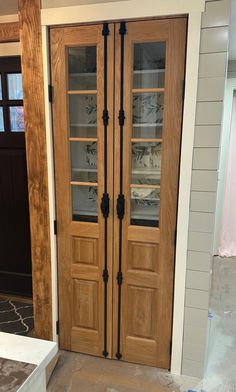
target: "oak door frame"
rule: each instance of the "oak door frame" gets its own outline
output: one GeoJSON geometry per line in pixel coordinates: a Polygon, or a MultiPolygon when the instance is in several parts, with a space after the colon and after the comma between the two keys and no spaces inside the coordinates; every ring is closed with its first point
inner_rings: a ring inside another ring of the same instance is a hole
{"type": "Polygon", "coordinates": [[[34,317],[35,337],[43,339],[52,340],[52,333],[53,329],[52,320],[52,294],[50,236],[50,221],[49,208],[47,158],[46,129],[44,99],[43,67],[42,50],[41,19],[41,13],[40,0],[18,0],[19,16],[19,23],[16,22],[19,27],[19,35],[21,47],[21,61],[23,82],[25,129],[27,170],[28,176],[29,207],[30,219],[32,270],[33,299],[34,317]],[[34,87],[29,89],[29,85],[34,87]]]}
{"type": "MultiPolygon", "coordinates": [[[[43,303],[45,302],[45,296],[49,297],[46,300],[49,303],[51,303],[51,276],[46,276],[46,280],[50,282],[49,289],[45,291],[45,295],[40,291],[39,287],[41,284],[41,282],[37,282],[36,276],[37,272],[36,268],[43,267],[38,265],[38,260],[33,257],[34,252],[32,250],[32,244],[31,242],[32,264],[32,274],[33,296],[34,320],[35,329],[36,333],[36,337],[44,339],[52,339],[51,311],[46,313],[44,309],[43,303]],[[45,325],[49,325],[46,331],[45,329],[45,325]],[[44,317],[41,313],[45,313],[44,317]],[[46,316],[46,322],[44,321],[46,316]]],[[[20,40],[20,22],[8,22],[6,23],[0,23],[0,44],[11,43],[15,42],[22,44],[22,40],[20,40]]],[[[26,143],[26,155],[27,167],[28,175],[30,171],[31,171],[35,164],[34,160],[30,157],[29,150],[30,146],[29,143],[26,143]]],[[[29,196],[29,209],[30,215],[33,208],[32,200],[29,196]]],[[[31,238],[37,236],[32,227],[31,228],[31,238]]],[[[28,187],[29,193],[32,186],[33,185],[28,183],[28,187]]],[[[46,264],[51,264],[51,259],[49,259],[46,264]]],[[[40,204],[40,208],[44,209],[43,208],[42,204],[40,204]]],[[[49,204],[47,202],[47,208],[49,208],[49,204]]],[[[44,110],[44,101],[42,107],[44,110]]],[[[40,243],[38,242],[37,246],[40,246],[40,243]]],[[[38,180],[41,181],[41,176],[38,180]]],[[[49,178],[46,178],[47,183],[49,178]]],[[[22,70],[22,76],[23,74],[23,68],[22,70]]],[[[27,117],[27,113],[25,109],[25,111],[27,117]]]]}

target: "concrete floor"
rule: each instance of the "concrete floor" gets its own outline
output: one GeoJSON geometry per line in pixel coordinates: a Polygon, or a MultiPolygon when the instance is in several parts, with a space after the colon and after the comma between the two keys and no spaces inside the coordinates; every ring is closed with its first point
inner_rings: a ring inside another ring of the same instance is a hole
{"type": "Polygon", "coordinates": [[[189,390],[196,392],[236,392],[236,258],[224,259],[217,256],[213,262],[213,270],[210,300],[210,310],[208,338],[208,351],[206,361],[204,380],[199,380],[191,378],[174,376],[165,371],[150,367],[103,359],[64,351],[60,352],[59,360],[48,386],[48,392],[163,392],[185,392],[189,390]]]}
{"type": "Polygon", "coordinates": [[[90,356],[64,351],[60,351],[59,360],[48,385],[47,392],[140,392],[182,392],[187,391],[196,385],[198,380],[193,378],[172,376],[169,372],[157,369],[152,367],[121,362],[113,360],[107,360],[90,356]]]}

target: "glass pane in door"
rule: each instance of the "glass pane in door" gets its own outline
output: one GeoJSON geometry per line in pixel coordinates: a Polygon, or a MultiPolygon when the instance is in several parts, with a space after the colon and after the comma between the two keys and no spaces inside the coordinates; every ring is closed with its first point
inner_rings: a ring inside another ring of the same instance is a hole
{"type": "Polygon", "coordinates": [[[133,88],[153,88],[157,87],[161,88],[164,87],[165,69],[165,46],[166,46],[164,42],[147,42],[145,43],[138,43],[134,44],[134,50],[133,57],[134,55],[133,70],[133,88]]]}
{"type": "Polygon", "coordinates": [[[97,182],[97,142],[77,142],[73,141],[75,142],[71,142],[71,181],[87,182],[91,182],[92,183],[97,182]]]}
{"type": "Polygon", "coordinates": [[[23,132],[25,131],[24,122],[24,110],[23,106],[11,106],[10,108],[9,106],[10,116],[10,128],[12,132],[23,132]]]}
{"type": "Polygon", "coordinates": [[[97,152],[97,63],[96,46],[84,46],[68,48],[68,93],[69,115],[69,129],[71,180],[72,214],[72,219],[76,221],[93,222],[98,222],[98,217],[97,194],[98,193],[97,152]]]}
{"type": "Polygon", "coordinates": [[[97,222],[98,209],[97,208],[97,186],[72,186],[71,193],[72,191],[72,218],[74,221],[97,222]]]}
{"type": "Polygon", "coordinates": [[[23,98],[22,78],[22,74],[18,73],[19,74],[8,74],[7,77],[8,96],[8,99],[11,100],[22,100],[23,98]]]}
{"type": "Polygon", "coordinates": [[[151,143],[143,142],[141,143],[132,143],[132,184],[160,185],[161,163],[161,149],[162,143],[151,143]]]}
{"type": "Polygon", "coordinates": [[[131,190],[131,224],[134,225],[145,226],[158,227],[159,225],[160,196],[160,189],[152,188],[144,188],[140,187],[136,188],[134,186],[131,190]]]}
{"type": "Polygon", "coordinates": [[[131,209],[130,216],[132,225],[159,227],[160,200],[161,178],[161,164],[162,142],[164,123],[164,105],[165,83],[165,68],[166,46],[165,42],[143,42],[133,44],[133,75],[132,98],[132,129],[131,152],[132,156],[131,171],[130,195],[131,201],[131,209]]]}
{"type": "Polygon", "coordinates": [[[96,68],[97,70],[96,61],[96,46],[86,46],[88,47],[69,48],[68,58],[69,78],[69,90],[96,90],[97,83],[96,76],[96,68]]]}
{"type": "Polygon", "coordinates": [[[71,137],[96,137],[97,133],[97,98],[96,94],[69,94],[69,104],[70,126],[70,133],[71,137]]]}
{"type": "Polygon", "coordinates": [[[163,118],[164,100],[164,96],[163,92],[151,93],[147,93],[133,93],[133,114],[132,118],[133,124],[133,137],[138,138],[162,138],[163,118]]]}

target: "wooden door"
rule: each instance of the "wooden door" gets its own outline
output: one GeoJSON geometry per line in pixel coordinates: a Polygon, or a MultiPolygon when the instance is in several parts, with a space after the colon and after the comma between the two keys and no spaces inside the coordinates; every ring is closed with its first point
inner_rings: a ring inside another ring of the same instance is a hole
{"type": "Polygon", "coordinates": [[[115,58],[116,70],[115,89],[116,93],[115,114],[115,189],[114,198],[120,200],[120,217],[116,214],[114,219],[114,235],[115,241],[114,258],[114,357],[128,361],[168,368],[170,364],[170,353],[172,318],[175,239],[177,208],[179,166],[183,98],[183,87],[185,60],[186,30],[186,18],[141,22],[131,22],[121,26],[117,25],[115,30],[116,50],[115,58]],[[118,120],[119,114],[123,114],[123,122],[118,120]]]}
{"type": "Polygon", "coordinates": [[[65,349],[102,356],[111,355],[112,278],[113,216],[112,206],[113,202],[113,107],[113,61],[107,61],[113,58],[114,31],[113,26],[101,25],[59,28],[51,29],[51,45],[53,100],[53,111],[57,216],[58,228],[58,260],[59,294],[60,346],[65,349]],[[110,198],[109,217],[107,207],[107,194],[110,198]],[[100,207],[102,199],[104,208],[103,213],[100,207]]]}
{"type": "Polygon", "coordinates": [[[5,293],[28,296],[32,296],[32,281],[31,258],[29,216],[27,174],[25,146],[24,117],[21,66],[20,56],[15,57],[1,57],[0,60],[0,222],[0,247],[1,251],[0,264],[0,292],[5,293]]]}
{"type": "Polygon", "coordinates": [[[59,306],[60,334],[60,348],[168,368],[170,363],[170,343],[171,337],[175,239],[182,112],[182,92],[184,76],[186,29],[186,18],[171,19],[74,27],[51,28],[51,44],[56,191],[58,234],[59,306]],[[109,212],[107,207],[109,198],[109,212]]]}

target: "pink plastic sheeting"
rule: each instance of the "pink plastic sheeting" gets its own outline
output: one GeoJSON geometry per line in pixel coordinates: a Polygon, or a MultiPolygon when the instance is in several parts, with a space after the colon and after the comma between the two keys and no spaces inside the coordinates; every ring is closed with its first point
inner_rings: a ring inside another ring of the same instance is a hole
{"type": "Polygon", "coordinates": [[[225,187],[224,202],[222,220],[222,227],[220,245],[219,251],[219,255],[223,257],[231,257],[236,256],[236,97],[234,94],[233,104],[230,139],[229,150],[228,163],[226,180],[225,187]]]}

